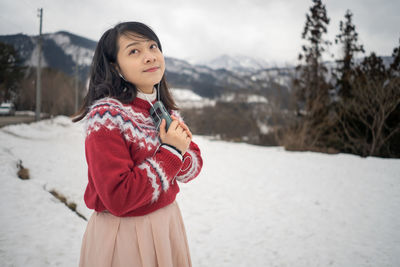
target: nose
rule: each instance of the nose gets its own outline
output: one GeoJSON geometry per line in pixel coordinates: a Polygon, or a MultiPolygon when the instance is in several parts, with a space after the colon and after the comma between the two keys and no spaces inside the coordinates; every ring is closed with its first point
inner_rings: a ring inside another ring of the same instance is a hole
{"type": "Polygon", "coordinates": [[[156,61],[156,57],[157,56],[153,55],[150,51],[148,52],[144,55],[144,62],[147,63],[155,62],[156,61]]]}

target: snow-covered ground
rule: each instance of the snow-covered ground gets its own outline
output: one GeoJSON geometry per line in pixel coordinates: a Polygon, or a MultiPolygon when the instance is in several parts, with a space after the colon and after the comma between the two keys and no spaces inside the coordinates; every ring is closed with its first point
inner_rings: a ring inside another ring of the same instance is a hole
{"type": "MultiPolygon", "coordinates": [[[[261,147],[245,144],[216,141],[206,137],[194,136],[194,140],[201,148],[204,161],[203,171],[194,181],[182,185],[178,199],[183,215],[187,231],[193,266],[299,266],[303,267],[322,266],[400,266],[400,159],[364,158],[346,154],[330,155],[307,152],[288,152],[279,147],[261,147]]],[[[78,266],[81,239],[87,223],[52,196],[48,191],[55,189],[77,204],[77,210],[88,218],[92,212],[85,207],[83,200],[87,169],[84,156],[84,137],[81,124],[72,124],[67,117],[56,117],[55,119],[0,128],[0,266],[16,266],[78,266]],[[20,159],[30,171],[31,179],[23,181],[17,178],[16,162],[20,159]]]]}
{"type": "Polygon", "coordinates": [[[206,98],[204,98],[190,90],[191,89],[177,88],[171,88],[170,90],[172,93],[173,97],[177,104],[180,108],[201,108],[207,106],[215,106],[216,101],[212,99],[206,98]]]}

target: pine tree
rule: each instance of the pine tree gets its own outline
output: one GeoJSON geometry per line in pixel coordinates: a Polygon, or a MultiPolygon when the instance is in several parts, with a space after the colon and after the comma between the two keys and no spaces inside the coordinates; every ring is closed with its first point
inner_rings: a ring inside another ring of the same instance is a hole
{"type": "Polygon", "coordinates": [[[306,21],[302,35],[305,43],[302,47],[302,51],[299,55],[299,64],[296,68],[296,76],[293,81],[294,91],[294,100],[297,111],[297,117],[289,127],[285,134],[285,149],[299,150],[326,151],[330,149],[327,146],[331,126],[330,111],[330,100],[329,91],[331,87],[327,80],[328,71],[323,61],[322,57],[328,50],[330,43],[325,37],[329,20],[325,6],[320,0],[312,0],[312,5],[306,15],[306,21]]]}
{"type": "Polygon", "coordinates": [[[356,54],[360,52],[365,53],[363,45],[358,44],[358,33],[356,32],[356,28],[352,21],[353,13],[348,9],[345,14],[345,21],[340,21],[339,29],[340,33],[336,36],[335,43],[338,44],[338,43],[342,44],[342,51],[343,55],[341,59],[337,60],[337,66],[335,71],[335,75],[337,80],[337,84],[338,92],[339,96],[343,98],[347,98],[351,97],[351,91],[352,75],[355,64],[354,58],[356,54]]]}
{"type": "Polygon", "coordinates": [[[390,66],[389,72],[392,77],[400,77],[400,38],[399,40],[399,44],[398,46],[394,48],[392,55],[393,60],[390,66]]]}
{"type": "Polygon", "coordinates": [[[377,56],[375,52],[371,52],[369,56],[364,58],[359,67],[356,68],[358,78],[363,77],[373,80],[375,82],[380,83],[384,83],[386,77],[388,73],[388,70],[386,70],[385,65],[381,57],[377,56]]]}
{"type": "Polygon", "coordinates": [[[330,20],[327,15],[325,5],[322,4],[321,0],[312,0],[313,5],[309,10],[310,14],[306,14],[306,21],[302,36],[302,38],[309,43],[302,46],[302,53],[299,54],[300,65],[296,68],[298,72],[298,77],[295,81],[295,86],[297,89],[297,96],[302,103],[306,112],[310,117],[321,113],[321,111],[325,109],[329,102],[329,85],[326,80],[327,69],[322,62],[322,56],[324,52],[326,52],[330,42],[324,39],[323,35],[327,33],[327,27],[330,20]]]}
{"type": "Polygon", "coordinates": [[[18,81],[22,78],[24,68],[20,66],[21,63],[13,46],[11,45],[0,42],[0,101],[8,101],[13,100],[16,96],[17,85],[18,81]]]}

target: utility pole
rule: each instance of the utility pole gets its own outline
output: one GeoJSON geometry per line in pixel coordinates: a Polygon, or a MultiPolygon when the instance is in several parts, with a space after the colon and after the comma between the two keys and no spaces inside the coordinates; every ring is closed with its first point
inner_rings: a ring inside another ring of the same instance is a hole
{"type": "Polygon", "coordinates": [[[38,41],[38,60],[37,73],[36,92],[36,110],[35,117],[36,121],[40,121],[41,103],[41,64],[42,44],[42,24],[43,8],[39,8],[41,9],[38,9],[38,16],[40,19],[40,25],[38,41]]]}

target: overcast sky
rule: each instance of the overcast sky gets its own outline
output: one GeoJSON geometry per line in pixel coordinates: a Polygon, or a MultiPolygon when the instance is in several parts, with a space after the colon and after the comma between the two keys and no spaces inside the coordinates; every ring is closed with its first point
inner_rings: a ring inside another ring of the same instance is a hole
{"type": "MultiPolygon", "coordinates": [[[[165,55],[194,62],[209,60],[223,54],[233,55],[244,55],[262,59],[272,64],[295,63],[302,43],[301,36],[305,21],[305,15],[312,4],[311,0],[201,0],[196,1],[192,0],[121,0],[115,1],[101,0],[0,0],[0,35],[20,33],[35,35],[39,32],[39,20],[37,16],[37,8],[42,7],[44,11],[43,24],[43,32],[48,33],[63,30],[98,41],[104,31],[121,21],[141,21],[151,26],[161,40],[165,55]]],[[[354,14],[353,20],[357,28],[360,38],[367,52],[375,51],[380,55],[390,55],[394,47],[399,44],[400,32],[400,0],[324,0],[330,20],[328,37],[332,42],[339,29],[339,22],[343,17],[346,9],[350,9],[354,14]]],[[[332,52],[337,53],[337,48],[331,47],[332,52]]]]}

